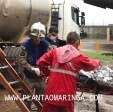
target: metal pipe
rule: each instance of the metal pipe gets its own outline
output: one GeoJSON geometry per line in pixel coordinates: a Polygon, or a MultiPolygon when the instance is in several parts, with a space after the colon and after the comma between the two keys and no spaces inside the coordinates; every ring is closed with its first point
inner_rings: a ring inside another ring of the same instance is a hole
{"type": "Polygon", "coordinates": [[[49,0],[0,0],[0,39],[1,37],[3,41],[4,40],[10,41],[18,38],[15,37],[19,37],[19,33],[20,34],[25,30],[26,26],[27,26],[39,21],[43,23],[44,24],[46,24],[48,22],[49,16],[49,0]]]}

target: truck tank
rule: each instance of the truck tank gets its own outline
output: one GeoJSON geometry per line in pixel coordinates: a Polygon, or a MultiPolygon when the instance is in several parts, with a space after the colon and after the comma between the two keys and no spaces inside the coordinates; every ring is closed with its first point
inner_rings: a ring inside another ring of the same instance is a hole
{"type": "Polygon", "coordinates": [[[27,26],[39,21],[43,23],[44,24],[46,24],[48,20],[49,16],[49,0],[0,0],[0,37],[2,40],[9,41],[14,40],[17,36],[18,38],[18,35],[22,33],[22,32],[25,28],[27,26]]]}

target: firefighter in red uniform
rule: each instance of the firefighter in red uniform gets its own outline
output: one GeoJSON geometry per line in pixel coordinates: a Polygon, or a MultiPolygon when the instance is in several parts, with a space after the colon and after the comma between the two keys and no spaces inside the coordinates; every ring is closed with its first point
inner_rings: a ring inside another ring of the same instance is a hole
{"type": "Polygon", "coordinates": [[[45,97],[43,105],[43,112],[74,112],[74,101],[73,99],[72,101],[70,96],[75,95],[76,95],[76,91],[77,89],[76,84],[78,80],[76,77],[81,69],[88,71],[96,69],[100,64],[99,60],[94,60],[87,57],[79,53],[78,47],[80,44],[80,39],[76,32],[70,32],[67,37],[67,45],[65,45],[65,46],[53,49],[43,55],[37,62],[37,66],[40,68],[41,72],[45,73],[48,77],[48,78],[45,89],[45,97]],[[49,99],[50,97],[54,99],[49,99]],[[47,98],[48,95],[48,100],[47,98]]]}

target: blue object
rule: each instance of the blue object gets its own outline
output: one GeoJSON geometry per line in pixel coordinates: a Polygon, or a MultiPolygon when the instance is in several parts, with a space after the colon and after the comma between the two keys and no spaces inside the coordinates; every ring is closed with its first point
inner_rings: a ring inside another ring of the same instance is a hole
{"type": "Polygon", "coordinates": [[[36,46],[33,45],[32,40],[33,39],[30,39],[26,40],[23,44],[23,45],[25,48],[27,52],[27,62],[32,65],[35,66],[36,64],[36,60],[40,58],[47,50],[49,45],[47,41],[43,39],[42,39],[38,45],[36,46]]]}

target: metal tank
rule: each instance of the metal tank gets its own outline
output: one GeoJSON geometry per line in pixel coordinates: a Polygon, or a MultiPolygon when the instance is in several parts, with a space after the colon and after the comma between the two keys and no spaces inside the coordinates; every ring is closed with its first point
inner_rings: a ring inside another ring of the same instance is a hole
{"type": "Polygon", "coordinates": [[[0,0],[0,38],[2,38],[2,40],[8,40],[8,41],[12,40],[18,36],[24,29],[24,28],[30,24],[31,25],[32,23],[40,21],[41,22],[45,24],[47,23],[49,16],[49,0],[0,0]]]}

